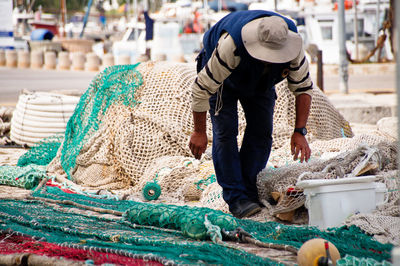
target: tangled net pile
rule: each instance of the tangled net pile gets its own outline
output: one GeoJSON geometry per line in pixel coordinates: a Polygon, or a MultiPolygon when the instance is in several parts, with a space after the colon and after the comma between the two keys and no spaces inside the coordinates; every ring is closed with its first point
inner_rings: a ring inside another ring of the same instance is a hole
{"type": "MultiPolygon", "coordinates": [[[[157,178],[164,194],[179,201],[183,199],[209,201],[201,198],[206,185],[200,187],[195,183],[207,181],[212,173],[212,164],[200,165],[190,164],[193,160],[187,144],[193,127],[192,114],[190,107],[191,97],[190,87],[195,77],[194,66],[189,64],[173,64],[165,63],[145,63],[133,68],[119,66],[107,69],[101,74],[97,76],[79,103],[75,113],[68,123],[66,137],[56,157],[49,165],[48,171],[61,175],[65,175],[76,183],[88,187],[110,189],[131,189],[139,192],[147,182],[157,178]],[[168,174],[157,176],[161,169],[167,169],[168,174]]],[[[344,136],[351,137],[352,133],[348,124],[329,102],[320,90],[315,89],[308,127],[311,139],[332,139],[344,136]]],[[[294,98],[286,88],[286,83],[282,83],[277,86],[278,98],[274,120],[274,149],[282,147],[290,138],[295,120],[294,98]]],[[[245,125],[243,111],[240,112],[239,143],[244,132],[245,125]]],[[[211,140],[211,124],[208,128],[209,139],[211,140]]]]}
{"type": "MultiPolygon", "coordinates": [[[[151,181],[161,186],[161,195],[155,203],[166,202],[179,205],[188,204],[226,212],[228,208],[222,197],[222,188],[217,184],[209,151],[199,160],[192,159],[188,144],[192,129],[191,92],[190,87],[195,77],[194,65],[162,62],[158,63],[150,62],[138,65],[116,66],[107,68],[95,78],[77,106],[73,116],[69,120],[64,138],[57,136],[41,142],[18,160],[19,170],[12,173],[12,168],[0,167],[0,181],[4,184],[25,187],[23,182],[15,182],[15,178],[32,170],[31,165],[46,166],[47,176],[55,176],[58,182],[68,184],[75,192],[107,190],[106,196],[143,202],[142,189],[151,181]]],[[[290,140],[295,120],[295,97],[288,91],[286,81],[275,86],[278,97],[275,108],[274,118],[273,149],[268,167],[259,175],[258,184],[261,198],[265,200],[271,198],[271,191],[286,195],[289,187],[294,194],[267,209],[274,214],[286,212],[300,207],[304,202],[304,196],[295,186],[298,176],[304,172],[310,172],[309,178],[334,178],[338,166],[333,167],[332,163],[338,161],[342,163],[342,173],[347,174],[365,154],[366,149],[377,149],[381,159],[379,167],[371,168],[391,190],[397,184],[393,177],[397,173],[394,144],[381,135],[353,137],[353,133],[348,123],[338,112],[318,88],[314,88],[310,115],[308,120],[309,142],[316,158],[327,152],[347,151],[350,155],[341,155],[347,159],[313,160],[308,164],[297,164],[287,165],[290,160],[290,140]],[[324,176],[313,174],[325,169],[329,163],[332,167],[328,167],[324,176]],[[368,144],[363,149],[355,150],[361,142],[368,144]],[[385,143],[375,148],[369,146],[385,143]],[[353,165],[346,163],[352,158],[353,165]]],[[[222,251],[206,244],[188,243],[179,247],[186,248],[193,245],[214,255],[183,259],[179,255],[182,250],[175,250],[176,244],[169,243],[167,239],[176,239],[176,230],[180,230],[179,241],[186,241],[181,238],[195,235],[200,239],[205,238],[204,217],[207,211],[164,206],[159,208],[122,201],[110,203],[115,210],[126,212],[124,221],[149,226],[164,227],[175,230],[173,234],[155,236],[153,231],[144,230],[134,236],[127,233],[132,227],[126,227],[119,233],[108,235],[101,226],[91,235],[99,239],[116,240],[122,239],[127,243],[140,243],[142,252],[154,249],[154,245],[162,247],[154,253],[169,252],[172,260],[184,263],[192,263],[199,260],[217,264],[226,260],[217,261],[210,256],[219,256],[222,251]],[[177,210],[182,209],[192,213],[195,217],[177,221],[177,210]],[[192,221],[193,226],[188,229],[186,225],[192,221]]],[[[358,257],[369,257],[381,261],[388,258],[389,253],[379,256],[370,252],[364,253],[359,250],[390,250],[391,246],[383,247],[356,248],[357,251],[348,251],[347,243],[339,244],[342,232],[350,229],[336,229],[332,237],[314,228],[283,227],[297,238],[292,242],[288,233],[278,237],[268,230],[276,231],[279,226],[248,221],[237,221],[221,213],[218,219],[210,217],[212,223],[231,229],[232,223],[248,229],[260,241],[286,243],[298,247],[308,238],[327,236],[343,253],[358,257]]],[[[41,237],[32,227],[61,232],[63,227],[41,226],[29,220],[54,215],[54,209],[38,199],[25,202],[8,202],[17,210],[33,208],[38,203],[45,214],[38,212],[18,223],[23,227],[12,227],[14,230],[41,237]]],[[[364,234],[352,225],[356,225],[375,236],[380,235],[387,227],[375,228],[374,233],[367,225],[371,218],[365,216],[355,216],[346,223],[360,239],[364,234]]],[[[262,264],[267,261],[256,256],[239,254],[246,263],[262,264]]],[[[65,197],[72,201],[95,206],[97,201],[92,198],[65,197]]],[[[9,217],[8,227],[18,221],[18,217],[2,208],[0,217],[9,217]]],[[[36,175],[30,177],[30,187],[36,185],[46,172],[39,167],[36,175]]],[[[239,145],[245,130],[244,114],[239,110],[239,145]]],[[[394,191],[385,207],[392,206],[399,200],[399,193],[394,191]]],[[[89,238],[91,222],[81,221],[80,226],[89,230],[81,233],[89,238]]],[[[385,208],[385,217],[386,221],[395,215],[393,208],[385,208]]],[[[67,237],[80,237],[81,232],[66,230],[67,237]]],[[[61,208],[57,208],[58,220],[66,219],[61,208]]],[[[207,133],[212,141],[210,120],[208,120],[207,133]]],[[[56,236],[52,242],[63,243],[63,237],[56,236]]],[[[91,241],[90,245],[105,247],[103,243],[91,241]]],[[[116,243],[113,248],[126,249],[123,245],[116,243]]],[[[102,219],[92,220],[97,223],[110,222],[102,219]]],[[[399,222],[395,219],[389,222],[393,226],[399,222]]],[[[41,192],[40,197],[47,197],[45,192],[41,192]]],[[[388,241],[387,233],[381,240],[388,241]]],[[[64,197],[61,193],[54,200],[64,197]]],[[[52,239],[49,233],[45,239],[52,239]]],[[[266,221],[265,216],[258,220],[266,221]]]]}

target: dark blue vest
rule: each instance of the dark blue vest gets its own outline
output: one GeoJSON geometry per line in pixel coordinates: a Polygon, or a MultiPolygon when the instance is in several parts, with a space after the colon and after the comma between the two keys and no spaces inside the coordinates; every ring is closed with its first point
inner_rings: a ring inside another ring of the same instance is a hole
{"type": "Polygon", "coordinates": [[[241,35],[242,26],[255,19],[267,16],[279,16],[283,18],[288,25],[289,30],[297,33],[297,28],[293,21],[274,12],[259,10],[253,10],[251,11],[241,11],[233,12],[223,18],[207,31],[204,36],[203,41],[205,52],[205,58],[202,59],[203,65],[207,62],[216,46],[220,37],[224,32],[228,32],[232,37],[237,48],[235,54],[240,56],[241,60],[239,65],[225,81],[224,84],[227,85],[233,89],[238,90],[246,94],[252,94],[257,88],[262,89],[268,89],[284,79],[286,75],[282,75],[284,71],[288,68],[289,63],[277,64],[268,64],[268,71],[265,71],[265,66],[263,62],[250,56],[244,46],[241,35]]]}

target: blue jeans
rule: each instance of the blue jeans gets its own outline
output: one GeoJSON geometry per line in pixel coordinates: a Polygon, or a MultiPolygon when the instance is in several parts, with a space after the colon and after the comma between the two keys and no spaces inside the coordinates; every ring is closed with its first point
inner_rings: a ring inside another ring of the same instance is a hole
{"type": "Polygon", "coordinates": [[[223,190],[223,198],[229,205],[238,200],[247,199],[258,202],[258,193],[256,183],[257,179],[257,175],[266,165],[270,154],[272,143],[273,119],[273,114],[276,96],[274,87],[267,90],[258,90],[250,94],[245,94],[230,88],[225,85],[222,94],[222,108],[217,116],[215,114],[215,109],[217,94],[214,94],[210,99],[210,112],[213,130],[212,156],[217,179],[223,190]],[[244,111],[247,125],[245,131],[243,141],[239,151],[237,143],[238,127],[238,121],[237,102],[240,101],[244,111]]]}

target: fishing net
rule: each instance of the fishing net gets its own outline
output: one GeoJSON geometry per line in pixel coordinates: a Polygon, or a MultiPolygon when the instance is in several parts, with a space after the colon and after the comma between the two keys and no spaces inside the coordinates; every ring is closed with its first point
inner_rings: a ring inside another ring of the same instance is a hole
{"type": "MultiPolygon", "coordinates": [[[[142,179],[147,168],[159,158],[165,156],[191,156],[188,146],[188,142],[193,126],[190,106],[191,98],[190,86],[195,78],[194,66],[190,64],[155,63],[151,62],[135,66],[119,66],[108,68],[96,77],[81,99],[68,123],[64,141],[59,154],[49,167],[49,171],[63,170],[74,182],[92,187],[116,189],[135,187],[142,179]]],[[[352,132],[348,124],[330,103],[320,90],[314,89],[313,101],[308,126],[310,133],[310,139],[330,139],[345,136],[352,137],[352,132]]],[[[295,120],[294,97],[286,87],[286,83],[281,83],[277,88],[278,100],[274,119],[274,148],[280,147],[290,138],[295,120]]],[[[243,111],[240,111],[240,136],[242,136],[245,128],[243,111]]],[[[211,140],[210,123],[207,130],[211,140]]],[[[182,183],[176,183],[179,188],[182,183]]]]}
{"type": "Polygon", "coordinates": [[[68,247],[58,244],[50,243],[26,236],[21,233],[13,231],[5,231],[0,234],[1,241],[0,244],[0,254],[4,254],[0,258],[0,263],[6,265],[13,260],[28,261],[28,265],[71,265],[75,261],[84,261],[88,264],[101,265],[108,263],[109,264],[124,265],[150,265],[148,266],[164,265],[156,260],[151,260],[151,256],[130,256],[127,254],[114,254],[110,252],[101,252],[91,248],[89,253],[84,249],[68,247]],[[9,255],[8,257],[4,255],[9,255]]]}
{"type": "MultiPolygon", "coordinates": [[[[367,232],[379,234],[387,241],[388,236],[381,232],[386,226],[374,231],[363,222],[364,216],[352,221],[345,227],[323,232],[315,228],[286,226],[278,223],[264,223],[278,215],[293,210],[299,210],[305,200],[301,190],[294,187],[299,175],[308,172],[307,178],[333,178],[335,174],[352,172],[361,162],[370,168],[364,173],[373,173],[382,176],[380,180],[391,190],[390,198],[377,216],[393,217],[395,210],[388,211],[398,200],[395,155],[398,150],[381,135],[361,135],[354,137],[351,127],[318,88],[314,88],[307,135],[313,154],[311,162],[307,164],[292,163],[290,152],[290,142],[295,120],[295,99],[284,81],[276,86],[277,98],[274,116],[273,150],[267,167],[259,176],[258,186],[261,198],[267,206],[255,220],[262,221],[236,220],[227,214],[228,207],[222,198],[222,188],[217,184],[209,149],[201,160],[192,159],[188,144],[192,129],[191,94],[190,87],[195,77],[194,65],[162,62],[149,62],[140,64],[109,67],[97,75],[77,105],[74,113],[68,122],[64,138],[56,137],[43,141],[23,155],[18,162],[19,167],[4,169],[8,178],[3,184],[24,187],[25,183],[15,184],[15,177],[21,178],[30,172],[18,173],[36,166],[34,181],[28,188],[35,187],[44,172],[42,167],[46,167],[47,175],[54,176],[67,193],[78,192],[83,195],[62,194],[48,185],[45,190],[35,193],[33,198],[23,201],[12,200],[0,202],[0,218],[6,222],[1,226],[36,237],[43,237],[51,243],[68,243],[79,246],[117,249],[132,254],[152,254],[185,264],[223,264],[228,261],[238,265],[277,264],[272,261],[246,252],[209,242],[197,241],[210,238],[206,222],[230,229],[236,226],[242,227],[260,241],[291,245],[298,248],[307,240],[313,237],[323,237],[335,244],[342,253],[358,257],[369,257],[380,261],[388,259],[392,245],[382,245],[363,233],[359,228],[351,226],[355,224],[367,232]],[[95,215],[91,212],[77,213],[71,211],[71,206],[50,203],[42,199],[65,200],[89,206],[109,209],[124,213],[124,216],[113,217],[109,214],[95,215]],[[267,204],[273,193],[277,193],[279,201],[274,207],[267,204]],[[154,193],[160,187],[161,194],[142,194],[142,190],[147,187],[154,193]],[[129,200],[101,200],[101,197],[129,200]],[[361,159],[373,149],[368,160],[361,159]],[[140,203],[147,200],[152,200],[150,204],[140,203]],[[190,205],[206,208],[186,207],[190,205]]],[[[239,145],[244,134],[245,122],[243,112],[239,107],[239,145]]],[[[211,124],[208,118],[207,132],[211,144],[211,124]]],[[[308,223],[304,219],[300,223],[308,223]]]]}
{"type": "MultiPolygon", "coordinates": [[[[45,186],[36,190],[32,195],[23,200],[7,199],[0,201],[0,230],[13,234],[33,237],[43,242],[58,244],[64,247],[111,253],[127,257],[138,258],[148,255],[150,259],[166,264],[170,262],[181,264],[258,265],[279,265],[275,261],[246,252],[239,244],[232,246],[229,241],[217,244],[209,240],[197,241],[204,238],[197,233],[205,230],[199,228],[202,223],[198,222],[202,215],[207,214],[213,225],[219,224],[221,229],[231,229],[239,226],[252,235],[255,239],[264,243],[277,243],[299,248],[305,241],[317,237],[321,237],[330,241],[337,247],[342,256],[349,255],[357,257],[365,257],[380,261],[390,259],[390,252],[393,246],[389,244],[382,244],[376,241],[356,227],[344,227],[321,231],[316,228],[305,226],[292,226],[271,222],[262,223],[249,220],[238,220],[227,214],[206,208],[194,208],[134,202],[128,200],[120,201],[76,194],[66,193],[55,187],[45,186]],[[179,230],[178,226],[185,225],[186,231],[179,230]]],[[[212,233],[207,232],[207,239],[211,238],[212,233]]]]}
{"type": "Polygon", "coordinates": [[[357,258],[353,256],[350,256],[346,255],[345,257],[336,261],[336,265],[341,266],[351,266],[356,265],[375,266],[388,266],[393,265],[389,262],[385,261],[379,262],[373,259],[369,258],[357,258]]]}
{"type": "MultiPolygon", "coordinates": [[[[383,183],[388,190],[387,202],[381,206],[372,214],[365,215],[361,214],[350,217],[346,223],[348,225],[356,225],[362,227],[365,231],[374,235],[383,242],[389,241],[396,244],[400,239],[400,231],[397,226],[400,222],[399,216],[400,212],[398,206],[400,202],[399,183],[397,165],[397,142],[384,141],[370,146],[365,143],[357,146],[358,139],[354,137],[353,142],[347,142],[341,153],[330,159],[325,160],[317,159],[312,160],[307,164],[292,164],[278,168],[270,167],[265,169],[259,174],[257,183],[260,197],[267,206],[272,214],[276,215],[289,212],[297,209],[305,204],[306,198],[301,188],[295,187],[298,180],[323,179],[333,179],[360,176],[363,175],[375,175],[377,182],[383,183]],[[277,201],[277,205],[269,205],[272,199],[277,201]],[[279,196],[274,199],[274,194],[279,196]]],[[[336,149],[340,149],[340,146],[331,145],[336,149]]],[[[325,142],[325,146],[329,146],[329,142],[325,142]]],[[[373,140],[377,138],[369,138],[373,140]]]]}
{"type": "Polygon", "coordinates": [[[0,167],[0,184],[3,185],[18,187],[27,189],[31,189],[37,186],[40,180],[47,177],[46,173],[45,166],[40,166],[32,164],[24,167],[17,167],[5,165],[0,167]]]}
{"type": "Polygon", "coordinates": [[[19,157],[17,164],[19,166],[25,166],[33,164],[47,166],[56,155],[59,148],[64,138],[63,134],[57,134],[50,137],[44,139],[35,144],[28,152],[19,157]]]}

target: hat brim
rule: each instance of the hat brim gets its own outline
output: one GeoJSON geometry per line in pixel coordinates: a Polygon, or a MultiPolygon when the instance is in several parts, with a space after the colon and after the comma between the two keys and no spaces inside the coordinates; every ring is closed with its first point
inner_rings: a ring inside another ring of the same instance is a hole
{"type": "Polygon", "coordinates": [[[262,17],[251,21],[244,26],[241,31],[242,39],[245,47],[248,53],[253,57],[260,60],[272,63],[285,63],[290,61],[296,58],[299,54],[302,47],[302,39],[299,34],[289,30],[288,33],[286,44],[278,49],[273,49],[272,47],[268,47],[261,45],[259,40],[257,31],[260,21],[266,17],[262,17]]]}

